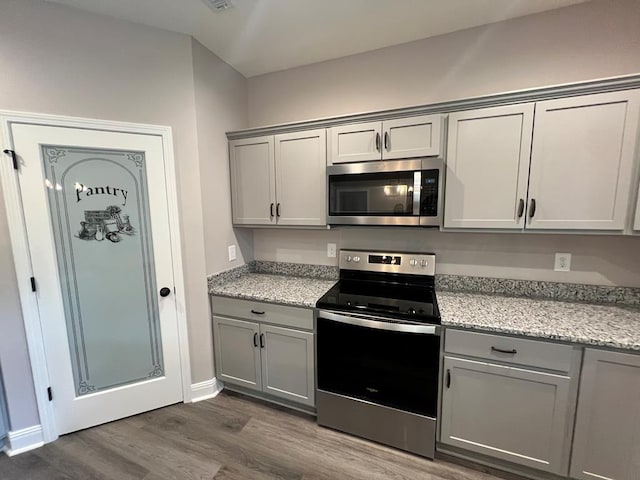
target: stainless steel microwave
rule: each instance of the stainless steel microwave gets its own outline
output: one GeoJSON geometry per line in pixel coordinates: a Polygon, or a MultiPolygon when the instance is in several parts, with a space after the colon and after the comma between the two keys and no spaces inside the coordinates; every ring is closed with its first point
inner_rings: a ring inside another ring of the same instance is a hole
{"type": "Polygon", "coordinates": [[[331,225],[377,225],[422,226],[438,227],[441,223],[443,176],[443,162],[441,158],[424,158],[398,161],[380,161],[333,165],[327,167],[328,209],[327,221],[331,225]]]}

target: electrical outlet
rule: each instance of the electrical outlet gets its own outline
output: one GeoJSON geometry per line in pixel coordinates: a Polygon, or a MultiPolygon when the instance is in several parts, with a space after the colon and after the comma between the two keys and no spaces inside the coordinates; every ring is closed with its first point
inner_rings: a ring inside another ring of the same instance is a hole
{"type": "Polygon", "coordinates": [[[235,245],[231,245],[229,246],[228,247],[228,258],[230,262],[236,260],[237,257],[236,252],[236,247],[235,245]]]}
{"type": "Polygon", "coordinates": [[[554,271],[563,271],[567,272],[571,270],[571,253],[555,253],[555,260],[554,271]]]}
{"type": "Polygon", "coordinates": [[[336,244],[334,243],[328,243],[327,246],[327,257],[331,258],[335,258],[336,256],[336,244]]]}

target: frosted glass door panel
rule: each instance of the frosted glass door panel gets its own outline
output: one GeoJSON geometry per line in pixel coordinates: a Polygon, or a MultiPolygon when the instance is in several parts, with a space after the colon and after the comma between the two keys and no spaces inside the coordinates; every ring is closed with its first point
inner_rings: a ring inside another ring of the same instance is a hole
{"type": "Polygon", "coordinates": [[[144,153],[132,151],[103,150],[43,145],[42,155],[59,272],[76,394],[80,396],[161,376],[164,372],[160,332],[144,153]]]}

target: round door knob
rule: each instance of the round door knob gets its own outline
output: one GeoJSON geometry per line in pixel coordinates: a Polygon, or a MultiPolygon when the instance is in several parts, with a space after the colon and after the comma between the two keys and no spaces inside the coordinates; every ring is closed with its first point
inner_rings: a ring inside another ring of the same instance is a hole
{"type": "Polygon", "coordinates": [[[164,287],[160,289],[160,293],[159,291],[161,297],[166,297],[171,294],[171,289],[167,287],[164,287]]]}

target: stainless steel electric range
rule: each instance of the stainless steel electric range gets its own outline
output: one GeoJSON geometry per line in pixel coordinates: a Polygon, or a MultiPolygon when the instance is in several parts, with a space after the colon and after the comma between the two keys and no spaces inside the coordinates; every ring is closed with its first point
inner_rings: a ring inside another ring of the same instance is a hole
{"type": "Polygon", "coordinates": [[[428,254],[341,250],[339,259],[340,281],[317,302],[317,369],[318,377],[317,418],[318,424],[356,435],[430,458],[434,457],[436,428],[441,322],[434,289],[435,256],[428,254]]]}

